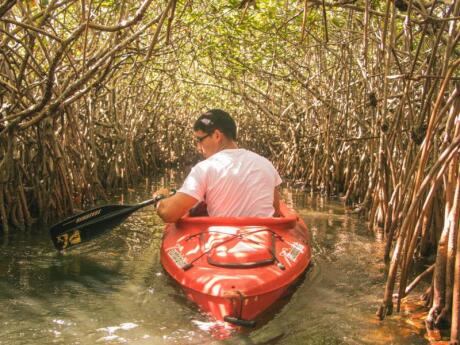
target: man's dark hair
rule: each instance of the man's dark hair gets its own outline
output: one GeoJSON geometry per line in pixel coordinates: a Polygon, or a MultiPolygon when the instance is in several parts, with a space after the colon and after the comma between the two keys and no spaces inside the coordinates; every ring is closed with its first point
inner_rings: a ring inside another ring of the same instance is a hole
{"type": "Polygon", "coordinates": [[[218,129],[228,138],[232,140],[236,140],[237,131],[235,122],[231,116],[226,112],[220,109],[211,109],[201,115],[196,121],[193,127],[194,131],[200,130],[210,135],[214,130],[218,129]]]}

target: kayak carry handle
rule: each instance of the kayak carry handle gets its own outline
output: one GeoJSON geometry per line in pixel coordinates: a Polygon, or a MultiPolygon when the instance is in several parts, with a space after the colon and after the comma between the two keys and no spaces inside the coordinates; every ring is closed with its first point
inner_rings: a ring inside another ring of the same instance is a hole
{"type": "Polygon", "coordinates": [[[256,326],[256,321],[252,320],[246,320],[239,318],[231,316],[225,316],[223,321],[234,324],[238,326],[244,326],[242,327],[252,328],[256,326]]]}

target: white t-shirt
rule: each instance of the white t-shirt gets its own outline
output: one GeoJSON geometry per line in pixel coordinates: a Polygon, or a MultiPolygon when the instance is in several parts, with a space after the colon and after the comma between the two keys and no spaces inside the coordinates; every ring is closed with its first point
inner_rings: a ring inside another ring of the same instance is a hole
{"type": "Polygon", "coordinates": [[[271,217],[274,213],[273,201],[274,197],[274,188],[279,185],[282,181],[278,173],[269,160],[255,153],[244,149],[226,149],[215,154],[194,166],[178,192],[184,193],[207,203],[207,209],[209,216],[220,217],[230,216],[237,217],[243,216],[260,217],[271,217]]]}

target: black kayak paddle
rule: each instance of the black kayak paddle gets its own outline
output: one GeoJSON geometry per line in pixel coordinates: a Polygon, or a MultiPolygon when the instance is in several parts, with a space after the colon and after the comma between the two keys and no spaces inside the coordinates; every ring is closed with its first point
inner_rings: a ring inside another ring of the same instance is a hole
{"type": "Polygon", "coordinates": [[[68,218],[52,226],[49,231],[55,248],[60,251],[88,241],[108,231],[125,220],[130,214],[139,209],[156,203],[165,197],[160,195],[153,199],[150,199],[135,205],[108,205],[94,208],[68,218]]]}

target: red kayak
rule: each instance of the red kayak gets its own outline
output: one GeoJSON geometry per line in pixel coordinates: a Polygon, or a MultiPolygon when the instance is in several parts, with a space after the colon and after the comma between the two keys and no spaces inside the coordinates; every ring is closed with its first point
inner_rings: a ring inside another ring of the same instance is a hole
{"type": "Polygon", "coordinates": [[[230,217],[185,217],[176,223],[166,225],[161,251],[161,261],[164,268],[183,288],[188,298],[217,321],[223,321],[231,325],[250,327],[254,326],[256,318],[282,296],[307,268],[311,259],[310,237],[305,223],[282,202],[281,207],[282,217],[272,218],[230,217]]]}

